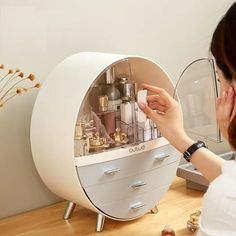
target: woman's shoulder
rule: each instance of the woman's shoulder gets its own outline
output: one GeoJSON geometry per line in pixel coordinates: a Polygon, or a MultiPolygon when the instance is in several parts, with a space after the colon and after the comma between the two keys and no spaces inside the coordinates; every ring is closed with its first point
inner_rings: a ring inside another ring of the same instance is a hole
{"type": "Polygon", "coordinates": [[[209,186],[208,191],[209,195],[210,194],[214,193],[214,195],[218,194],[217,195],[222,198],[227,196],[231,196],[235,198],[236,201],[236,161],[234,160],[228,160],[230,161],[225,161],[222,167],[222,174],[217,177],[214,181],[213,180],[209,186]]]}
{"type": "Polygon", "coordinates": [[[229,235],[234,235],[234,232],[236,232],[236,180],[236,160],[231,160],[229,161],[225,161],[222,167],[222,174],[210,183],[209,187],[204,197],[201,217],[200,222],[200,226],[202,234],[199,233],[198,235],[220,235],[224,236],[229,235]]]}
{"type": "Polygon", "coordinates": [[[217,196],[220,198],[223,198],[228,195],[235,196],[235,200],[236,198],[236,161],[234,160],[228,160],[226,161],[225,161],[222,167],[222,173],[211,182],[209,186],[208,190],[205,195],[206,195],[206,199],[207,198],[212,195],[217,196]]]}
{"type": "Polygon", "coordinates": [[[228,177],[232,177],[234,180],[234,177],[236,182],[236,160],[228,160],[230,161],[225,161],[225,162],[222,167],[222,174],[228,176],[228,177]]]}

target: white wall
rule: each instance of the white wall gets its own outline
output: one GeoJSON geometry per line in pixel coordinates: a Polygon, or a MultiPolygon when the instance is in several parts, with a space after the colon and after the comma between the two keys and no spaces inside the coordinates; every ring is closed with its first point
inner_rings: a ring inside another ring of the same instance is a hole
{"type": "MultiPolygon", "coordinates": [[[[175,82],[183,69],[191,60],[201,57],[207,56],[211,35],[217,23],[233,0],[225,0],[217,1],[213,0],[181,0],[177,1],[163,0],[102,0],[98,1],[90,0],[0,0],[0,62],[11,68],[19,67],[26,72],[34,72],[41,83],[55,65],[64,58],[74,53],[82,51],[94,51],[142,55],[150,58],[161,64],[175,82]]],[[[10,102],[5,108],[0,111],[0,218],[52,203],[61,199],[53,195],[42,183],[35,169],[32,159],[29,138],[30,119],[33,105],[36,95],[36,91],[10,102]]]]}

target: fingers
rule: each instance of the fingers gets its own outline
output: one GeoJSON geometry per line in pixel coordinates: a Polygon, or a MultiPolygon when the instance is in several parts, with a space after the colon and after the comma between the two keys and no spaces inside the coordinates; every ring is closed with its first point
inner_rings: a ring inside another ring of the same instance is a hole
{"type": "Polygon", "coordinates": [[[223,91],[222,96],[221,98],[218,98],[217,103],[217,110],[221,110],[222,112],[221,116],[222,115],[225,115],[230,116],[232,113],[234,109],[235,101],[235,93],[232,87],[230,87],[228,91],[223,91]]]}
{"type": "Polygon", "coordinates": [[[147,84],[143,84],[143,88],[153,92],[157,94],[162,94],[165,90],[161,88],[157,87],[147,84]]]}
{"type": "Polygon", "coordinates": [[[165,105],[165,100],[158,95],[151,95],[147,96],[147,101],[151,103],[152,102],[157,102],[162,105],[165,105]]]}
{"type": "Polygon", "coordinates": [[[167,106],[171,105],[173,101],[175,101],[169,94],[167,91],[161,88],[153,86],[146,84],[144,84],[143,87],[145,89],[154,93],[156,94],[154,96],[153,98],[152,95],[150,95],[152,100],[153,99],[158,98],[159,100],[160,101],[161,101],[167,106]],[[154,97],[157,96],[159,97],[154,97]]]}
{"type": "Polygon", "coordinates": [[[167,109],[165,106],[161,105],[157,102],[152,102],[154,103],[148,103],[148,106],[153,110],[159,110],[157,111],[165,112],[167,109]]]}
{"type": "Polygon", "coordinates": [[[154,111],[147,105],[143,103],[138,103],[139,107],[149,118],[155,122],[157,122],[158,118],[160,115],[158,114],[154,111]]]}
{"type": "Polygon", "coordinates": [[[144,83],[143,88],[155,93],[162,97],[171,97],[165,89],[158,87],[153,86],[146,84],[145,85],[144,83]]]}

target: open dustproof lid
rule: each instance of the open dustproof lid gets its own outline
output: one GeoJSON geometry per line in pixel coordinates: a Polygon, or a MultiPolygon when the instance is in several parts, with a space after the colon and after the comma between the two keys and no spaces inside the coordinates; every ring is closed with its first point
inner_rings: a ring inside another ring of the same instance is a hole
{"type": "Polygon", "coordinates": [[[179,99],[182,108],[184,123],[184,127],[187,133],[196,135],[200,138],[205,138],[217,142],[221,142],[221,137],[219,128],[216,121],[216,100],[218,96],[218,90],[214,60],[205,58],[203,59],[199,59],[189,64],[182,73],[177,83],[175,90],[174,97],[179,99]]]}

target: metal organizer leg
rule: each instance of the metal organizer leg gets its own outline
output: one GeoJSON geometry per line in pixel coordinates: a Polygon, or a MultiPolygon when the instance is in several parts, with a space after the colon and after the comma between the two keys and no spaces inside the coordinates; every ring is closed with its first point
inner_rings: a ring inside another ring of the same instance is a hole
{"type": "Polygon", "coordinates": [[[76,206],[76,204],[72,202],[69,201],[67,204],[64,214],[63,219],[66,220],[70,219],[74,210],[76,206]]]}

